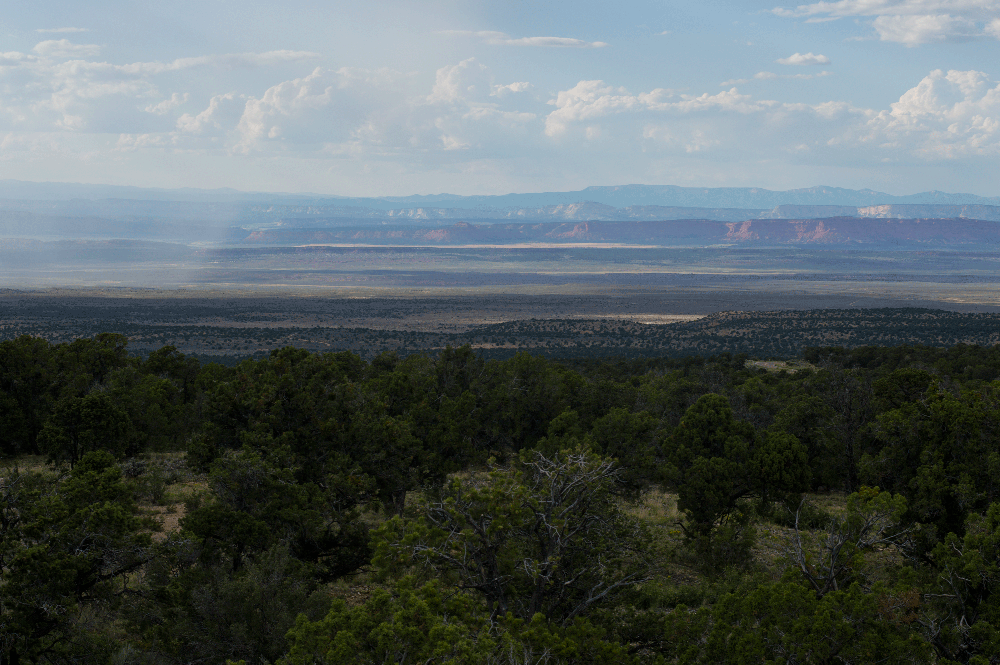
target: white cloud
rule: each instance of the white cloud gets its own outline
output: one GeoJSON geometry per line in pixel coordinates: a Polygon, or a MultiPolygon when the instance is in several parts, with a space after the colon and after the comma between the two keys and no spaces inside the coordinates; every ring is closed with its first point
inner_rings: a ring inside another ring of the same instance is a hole
{"type": "Polygon", "coordinates": [[[740,94],[735,88],[712,95],[705,93],[699,96],[677,93],[671,90],[658,88],[647,93],[631,94],[624,88],[614,88],[599,80],[580,82],[571,89],[559,92],[556,98],[547,102],[557,108],[546,117],[545,132],[549,137],[557,137],[566,133],[570,126],[596,118],[628,112],[671,112],[683,114],[707,111],[717,111],[747,114],[762,111],[775,106],[777,102],[764,100],[754,101],[750,96],[740,94]]]}
{"type": "Polygon", "coordinates": [[[572,89],[558,92],[556,99],[548,102],[558,108],[547,116],[545,133],[550,136],[557,136],[564,133],[571,123],[602,116],[634,108],[640,104],[638,97],[628,94],[624,88],[615,89],[598,80],[579,81],[572,89]]]}
{"type": "Polygon", "coordinates": [[[173,93],[170,98],[162,101],[156,104],[147,105],[144,109],[145,112],[160,115],[165,114],[184,103],[188,101],[189,96],[188,92],[181,95],[177,93],[173,93]]]}
{"type": "Polygon", "coordinates": [[[0,52],[0,67],[16,66],[21,64],[26,60],[30,60],[35,58],[35,56],[31,56],[18,52],[0,52]]]}
{"type": "Polygon", "coordinates": [[[227,124],[230,129],[240,116],[239,109],[233,108],[236,104],[226,104],[234,101],[235,96],[232,92],[212,97],[207,108],[196,116],[189,114],[184,114],[177,119],[176,126],[179,131],[191,134],[202,133],[208,128],[225,129],[220,111],[224,107],[230,107],[231,111],[227,124]]]}
{"type": "Polygon", "coordinates": [[[529,90],[533,87],[529,82],[516,82],[506,85],[493,85],[490,96],[500,97],[504,97],[509,94],[525,92],[529,90]]]}
{"type": "Polygon", "coordinates": [[[831,59],[825,55],[809,53],[803,54],[797,52],[788,57],[775,60],[778,64],[795,66],[810,65],[827,65],[832,63],[831,59]]]}
{"type": "Polygon", "coordinates": [[[872,17],[871,24],[881,40],[903,44],[910,47],[933,42],[965,41],[986,37],[1000,38],[1000,0],[842,0],[801,5],[793,9],[777,8],[771,11],[780,16],[806,18],[809,23],[848,17],[872,17]]]}
{"type": "Polygon", "coordinates": [[[984,29],[971,19],[946,15],[918,15],[914,16],[879,16],[874,20],[873,25],[882,40],[900,43],[910,47],[933,42],[958,41],[971,40],[984,35],[984,29]]]}
{"type": "Polygon", "coordinates": [[[1000,8],[1000,3],[996,0],[839,0],[832,2],[823,1],[798,6],[794,9],[776,8],[772,10],[776,15],[796,17],[826,15],[834,18],[860,16],[899,15],[921,15],[946,13],[979,17],[995,14],[1000,8]]]}
{"type": "MultiPolygon", "coordinates": [[[[312,52],[284,50],[259,53],[222,54],[182,58],[167,62],[139,62],[120,65],[93,59],[100,51],[100,46],[75,44],[67,39],[40,41],[30,54],[15,52],[0,53],[0,84],[5,93],[0,101],[0,130],[39,131],[106,132],[144,134],[153,130],[174,131],[177,123],[176,109],[190,98],[190,93],[173,93],[167,100],[157,87],[157,77],[174,72],[202,68],[222,70],[244,68],[261,68],[281,63],[309,60],[320,56],[312,52]]],[[[200,82],[216,88],[216,83],[202,78],[200,82]]],[[[194,118],[187,126],[201,127],[194,118]]]]}
{"type": "Polygon", "coordinates": [[[876,144],[889,151],[901,151],[932,160],[946,160],[977,155],[1000,155],[1000,83],[991,80],[987,74],[977,71],[949,71],[935,70],[922,79],[919,84],[904,93],[891,109],[880,112],[868,122],[862,140],[867,143],[876,144]]]}
{"type": "Polygon", "coordinates": [[[463,142],[457,137],[443,134],[441,138],[443,149],[447,151],[458,150],[465,150],[470,148],[471,144],[463,142]]]}
{"type": "Polygon", "coordinates": [[[490,95],[493,88],[492,77],[487,67],[479,62],[474,58],[469,58],[453,66],[444,67],[437,70],[435,83],[428,101],[432,103],[441,102],[448,103],[468,99],[483,100],[490,95]]]}
{"type": "MultiPolygon", "coordinates": [[[[340,173],[374,163],[376,172],[438,173],[442,168],[456,173],[516,164],[555,172],[567,164],[573,169],[625,167],[656,161],[686,164],[692,155],[702,164],[761,163],[767,159],[819,166],[877,164],[884,160],[946,163],[971,155],[1000,156],[1000,85],[981,72],[933,72],[907,91],[900,85],[898,101],[885,109],[863,109],[835,100],[817,104],[790,103],[761,98],[736,84],[827,77],[829,70],[799,68],[757,72],[751,78],[728,82],[720,93],[689,93],[650,86],[636,92],[602,80],[581,80],[547,96],[527,81],[498,80],[485,64],[472,58],[437,69],[432,80],[388,69],[314,68],[307,75],[273,78],[256,90],[240,88],[225,76],[225,69],[310,60],[315,54],[298,51],[276,51],[259,54],[226,54],[122,65],[81,59],[63,60],[16,52],[0,54],[0,118],[0,138],[17,150],[19,135],[56,136],[63,144],[105,141],[104,151],[115,160],[136,160],[145,150],[152,162],[166,155],[253,155],[237,164],[300,163],[340,173]]],[[[791,56],[806,60],[824,57],[808,53],[791,56]]]]}
{"type": "Polygon", "coordinates": [[[395,142],[400,134],[409,134],[406,117],[391,117],[406,105],[406,77],[400,73],[387,70],[371,71],[345,68],[335,71],[317,68],[307,76],[283,82],[269,88],[260,98],[248,97],[236,128],[239,139],[234,147],[239,152],[247,153],[268,148],[296,149],[310,151],[321,150],[332,145],[346,145],[355,142],[395,142]]]}
{"type": "Polygon", "coordinates": [[[570,48],[601,48],[609,45],[605,42],[595,41],[591,42],[574,38],[542,36],[514,38],[502,32],[492,31],[452,31],[443,31],[443,34],[455,36],[470,36],[475,37],[488,44],[495,45],[528,46],[570,48]]]}
{"type": "Polygon", "coordinates": [[[509,105],[520,98],[513,93],[531,89],[526,81],[496,86],[489,68],[472,58],[438,69],[430,94],[413,94],[413,77],[396,72],[371,72],[343,69],[335,72],[317,68],[311,75],[272,86],[261,98],[249,97],[236,128],[237,141],[233,145],[234,151],[248,154],[271,150],[356,157],[363,155],[387,157],[408,154],[423,161],[433,154],[452,155],[487,152],[492,158],[524,147],[533,126],[541,129],[537,114],[509,105]]]}
{"type": "Polygon", "coordinates": [[[272,85],[262,94],[206,93],[220,84],[210,79],[186,74],[195,69],[232,69],[314,59],[316,53],[297,51],[212,55],[157,61],[118,64],[78,58],[63,61],[47,55],[70,52],[72,45],[55,42],[35,49],[43,54],[0,53],[0,84],[13,93],[0,97],[0,132],[70,132],[79,136],[111,134],[122,137],[115,151],[140,151],[146,148],[199,149],[241,153],[275,150],[305,154],[345,155],[484,150],[511,151],[517,143],[510,136],[526,136],[532,124],[540,136],[540,116],[522,106],[542,104],[534,95],[524,95],[533,87],[526,81],[496,83],[487,67],[472,59],[438,70],[432,89],[416,89],[416,75],[381,69],[342,68],[334,71],[316,67],[311,74],[272,85]],[[184,85],[192,87],[190,92],[161,93],[158,79],[176,72],[185,72],[184,85]],[[203,105],[200,112],[185,108],[196,99],[203,105]]]}
{"type": "Polygon", "coordinates": [[[59,40],[47,40],[39,43],[34,46],[33,51],[40,56],[48,58],[86,58],[96,56],[100,54],[101,46],[90,44],[75,44],[66,39],[59,40]]]}
{"type": "Polygon", "coordinates": [[[36,32],[41,33],[78,33],[89,32],[90,30],[86,28],[72,27],[62,27],[58,28],[44,28],[36,29],[36,32]]]}

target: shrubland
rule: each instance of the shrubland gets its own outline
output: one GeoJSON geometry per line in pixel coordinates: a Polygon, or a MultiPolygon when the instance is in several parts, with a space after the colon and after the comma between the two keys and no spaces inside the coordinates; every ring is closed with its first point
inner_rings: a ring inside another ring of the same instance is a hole
{"type": "Polygon", "coordinates": [[[405,357],[384,353],[368,363],[352,353],[312,353],[288,347],[232,367],[200,363],[169,346],[137,359],[120,335],[103,334],[62,345],[27,336],[0,343],[0,450],[6,463],[0,479],[0,663],[690,663],[987,663],[1000,661],[1000,373],[996,349],[973,347],[812,348],[796,364],[757,366],[738,354],[707,358],[553,361],[525,354],[488,362],[467,347],[405,357]]]}

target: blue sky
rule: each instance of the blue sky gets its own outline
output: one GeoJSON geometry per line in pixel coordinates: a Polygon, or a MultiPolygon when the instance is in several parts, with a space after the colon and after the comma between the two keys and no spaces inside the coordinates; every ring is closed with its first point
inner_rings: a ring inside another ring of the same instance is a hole
{"type": "Polygon", "coordinates": [[[364,3],[234,0],[186,2],[39,2],[16,2],[0,16],[0,178],[167,187],[196,187],[369,196],[424,193],[494,194],[634,183],[786,189],[822,184],[903,194],[932,189],[996,196],[1000,190],[1000,0],[846,0],[801,4],[747,1],[522,2],[376,1],[364,3]]]}

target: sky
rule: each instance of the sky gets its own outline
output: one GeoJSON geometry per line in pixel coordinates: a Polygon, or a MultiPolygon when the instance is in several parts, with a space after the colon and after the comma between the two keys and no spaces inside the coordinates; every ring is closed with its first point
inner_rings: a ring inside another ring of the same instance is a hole
{"type": "Polygon", "coordinates": [[[824,185],[906,194],[929,190],[1000,196],[1000,0],[854,0],[776,5],[774,0],[471,1],[435,0],[306,1],[206,0],[191,2],[12,0],[0,16],[0,179],[311,193],[351,196],[568,191],[592,185],[646,184],[784,189],[824,185]]]}

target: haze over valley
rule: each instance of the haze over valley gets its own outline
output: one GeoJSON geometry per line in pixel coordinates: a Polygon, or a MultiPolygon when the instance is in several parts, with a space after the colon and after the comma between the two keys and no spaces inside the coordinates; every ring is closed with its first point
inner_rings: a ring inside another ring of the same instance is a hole
{"type": "MultiPolygon", "coordinates": [[[[184,351],[218,358],[266,352],[269,345],[290,343],[318,349],[346,348],[367,354],[383,350],[406,352],[470,343],[477,349],[504,354],[523,348],[567,352],[555,338],[523,329],[501,339],[477,327],[529,320],[565,321],[557,335],[574,339],[586,329],[594,351],[636,353],[625,337],[604,335],[601,320],[674,328],[682,323],[727,312],[838,310],[912,307],[966,313],[1000,313],[1000,207],[994,199],[936,192],[903,196],[821,187],[787,192],[732,188],[715,190],[648,186],[594,187],[578,192],[476,197],[449,196],[343,200],[317,196],[74,187],[5,182],[0,190],[37,198],[0,199],[0,283],[8,289],[0,324],[6,337],[29,333],[67,340],[106,327],[129,335],[137,351],[166,339],[156,326],[192,326],[210,338],[167,336],[184,351]],[[161,307],[172,314],[156,324],[129,312],[161,307]],[[191,316],[190,307],[219,311],[191,316]],[[91,304],[83,308],[68,306],[75,298],[91,304]],[[278,326],[284,336],[261,332],[278,326]]],[[[646,353],[687,353],[728,348],[725,340],[671,349],[671,332],[646,353]]],[[[756,348],[759,354],[795,355],[809,336],[786,347],[756,348]]],[[[868,343],[870,332],[846,339],[846,343],[868,343]]],[[[971,343],[988,343],[974,335],[955,339],[971,343]]],[[[919,340],[940,339],[930,332],[919,340]]]]}

